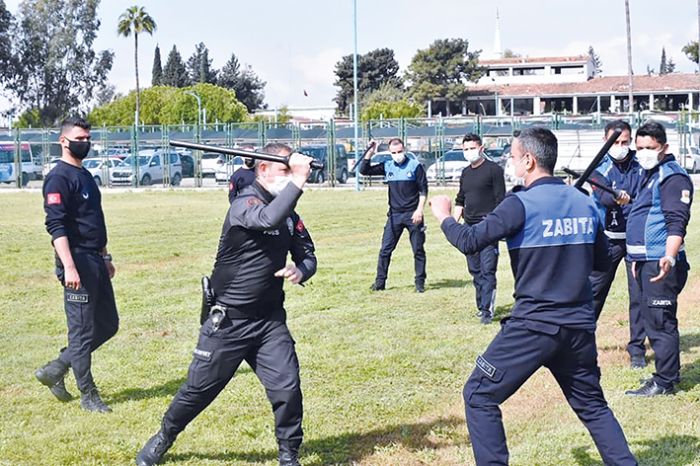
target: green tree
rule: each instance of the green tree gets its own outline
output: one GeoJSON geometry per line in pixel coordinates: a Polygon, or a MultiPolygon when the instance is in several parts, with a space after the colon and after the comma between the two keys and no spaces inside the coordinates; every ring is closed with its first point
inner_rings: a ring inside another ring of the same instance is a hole
{"type": "Polygon", "coordinates": [[[691,41],[682,48],[682,52],[686,55],[689,60],[697,64],[699,63],[698,41],[691,41]]]}
{"type": "Polygon", "coordinates": [[[0,0],[0,83],[10,79],[13,74],[14,61],[12,53],[11,40],[11,29],[13,25],[13,18],[11,14],[6,8],[4,0],[0,0]]]}
{"type": "Polygon", "coordinates": [[[363,99],[361,106],[362,111],[361,116],[361,120],[380,119],[414,118],[420,116],[423,112],[422,105],[415,103],[408,98],[406,91],[396,87],[392,83],[386,82],[376,90],[366,95],[363,99]]]}
{"type": "Polygon", "coordinates": [[[163,71],[161,61],[161,56],[158,44],[155,49],[153,65],[152,70],[152,86],[157,86],[162,84],[163,76],[163,71]]]}
{"type": "MultiPolygon", "coordinates": [[[[247,115],[246,107],[236,99],[234,92],[208,83],[199,83],[193,86],[181,88],[169,86],[156,86],[144,89],[142,93],[142,108],[141,117],[144,124],[177,124],[182,122],[193,123],[197,120],[197,102],[185,91],[192,91],[201,97],[203,107],[207,110],[208,119],[224,122],[234,122],[243,121],[247,115]]],[[[132,111],[135,100],[135,91],[131,91],[128,95],[115,100],[106,105],[94,109],[89,116],[94,125],[120,126],[132,124],[132,111]]]]}
{"type": "Polygon", "coordinates": [[[190,84],[185,65],[182,60],[180,53],[177,50],[176,46],[174,44],[173,48],[169,54],[163,72],[163,77],[162,84],[167,86],[180,87],[184,87],[190,84]]]}
{"type": "Polygon", "coordinates": [[[243,103],[250,112],[267,107],[264,103],[264,89],[266,82],[262,81],[255,73],[248,64],[242,69],[236,56],[232,53],[231,57],[219,73],[218,84],[223,87],[234,91],[238,100],[243,103]]]}
{"type": "Polygon", "coordinates": [[[476,82],[482,76],[483,70],[478,64],[480,50],[472,52],[468,51],[468,41],[461,39],[439,39],[434,42],[426,49],[418,50],[408,68],[407,79],[411,82],[409,93],[416,101],[421,103],[434,98],[446,98],[450,100],[458,100],[464,98],[467,92],[465,85],[466,81],[476,82]]]}
{"type": "Polygon", "coordinates": [[[106,85],[108,74],[112,67],[113,55],[110,51],[94,52],[93,43],[100,25],[97,15],[99,0],[70,1],[58,0],[25,0],[20,3],[16,25],[12,32],[13,42],[16,50],[13,71],[13,78],[7,87],[23,107],[38,110],[41,125],[48,126],[56,124],[70,112],[85,112],[96,93],[106,85]]]}
{"type": "Polygon", "coordinates": [[[665,47],[662,47],[661,59],[659,69],[659,73],[660,75],[664,75],[668,73],[667,68],[667,61],[666,56],[665,47]]]}
{"type": "Polygon", "coordinates": [[[152,17],[146,12],[144,8],[135,5],[126,9],[119,18],[117,29],[118,34],[125,37],[134,36],[134,56],[136,83],[135,123],[138,124],[140,120],[140,92],[138,66],[138,35],[141,33],[147,33],[151,36],[156,29],[156,24],[152,17]]]}
{"type": "MultiPolygon", "coordinates": [[[[402,85],[402,81],[398,75],[399,65],[394,56],[393,49],[383,48],[371,51],[363,55],[358,56],[358,97],[362,98],[371,92],[378,89],[383,84],[387,83],[399,89],[402,85]]],[[[337,63],[335,68],[336,80],[334,85],[340,88],[335,98],[340,113],[346,113],[354,97],[353,72],[353,55],[346,55],[337,63]]]]}
{"type": "Polygon", "coordinates": [[[208,56],[208,48],[202,43],[198,43],[196,47],[195,51],[188,61],[186,65],[189,77],[190,83],[206,83],[217,84],[217,71],[211,68],[212,60],[208,56]]]}
{"type": "Polygon", "coordinates": [[[588,48],[588,55],[590,58],[594,68],[593,75],[599,77],[602,72],[602,62],[599,56],[595,51],[592,45],[588,48]]]}

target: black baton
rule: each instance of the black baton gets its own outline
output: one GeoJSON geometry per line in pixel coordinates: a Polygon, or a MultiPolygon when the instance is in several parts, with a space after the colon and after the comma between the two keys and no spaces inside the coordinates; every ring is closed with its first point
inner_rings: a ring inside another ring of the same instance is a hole
{"type": "MultiPolygon", "coordinates": [[[[168,143],[172,146],[223,154],[251,158],[257,160],[261,160],[280,163],[288,166],[288,158],[280,155],[259,152],[247,151],[239,149],[225,148],[221,147],[183,141],[177,141],[173,140],[168,143]]],[[[312,160],[310,163],[310,167],[314,169],[322,169],[325,167],[323,163],[317,160],[312,160]]]]}
{"type": "MultiPolygon", "coordinates": [[[[591,179],[586,180],[590,185],[602,190],[614,196],[615,199],[619,199],[621,191],[614,189],[599,183],[591,179]]],[[[575,171],[568,168],[562,168],[563,171],[571,176],[575,179],[579,179],[583,176],[575,171]]]]}
{"type": "Polygon", "coordinates": [[[600,150],[593,159],[589,165],[579,177],[574,186],[579,189],[581,189],[584,183],[589,182],[588,178],[597,167],[602,159],[607,153],[611,146],[616,142],[622,131],[620,128],[614,129],[612,134],[606,141],[600,150]]]}

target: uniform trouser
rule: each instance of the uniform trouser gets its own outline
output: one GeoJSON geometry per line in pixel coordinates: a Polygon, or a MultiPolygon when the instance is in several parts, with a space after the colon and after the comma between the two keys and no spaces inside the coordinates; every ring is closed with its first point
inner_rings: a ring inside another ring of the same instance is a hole
{"type": "Polygon", "coordinates": [[[682,290],[687,280],[689,267],[684,252],[678,255],[676,266],[672,268],[666,277],[656,283],[649,280],[659,274],[658,260],[650,261],[636,262],[636,269],[637,283],[640,289],[641,311],[645,330],[655,355],[655,372],[653,377],[657,384],[665,388],[671,388],[680,381],[680,340],[676,315],[677,311],[677,296],[682,290]]]}
{"type": "Polygon", "coordinates": [[[211,317],[202,326],[199,339],[189,371],[187,380],[180,388],[163,418],[162,429],[171,439],[176,436],[202,411],[211,403],[231,379],[243,360],[248,363],[264,386],[275,417],[275,429],[277,440],[296,448],[302,442],[302,396],[299,373],[299,365],[295,349],[295,344],[285,323],[281,321],[224,318],[219,329],[215,331],[211,317]]]}
{"type": "MultiPolygon", "coordinates": [[[[631,357],[644,357],[646,350],[644,343],[646,337],[640,309],[639,288],[631,272],[631,262],[625,260],[629,305],[629,323],[630,339],[626,349],[631,357]]],[[[610,269],[604,272],[593,271],[590,277],[593,294],[593,306],[597,320],[601,314],[619,264],[626,255],[626,245],[625,240],[611,240],[609,249],[612,262],[610,269]]]]}
{"type": "Polygon", "coordinates": [[[477,253],[466,256],[468,269],[469,272],[473,278],[473,283],[475,288],[476,302],[478,311],[493,313],[494,311],[497,281],[496,275],[498,264],[498,243],[488,246],[477,253]]]}
{"type": "Polygon", "coordinates": [[[406,212],[391,212],[390,210],[385,226],[378,261],[377,272],[375,282],[383,285],[386,281],[392,253],[399,241],[404,229],[409,230],[409,237],[414,257],[415,279],[415,283],[424,283],[426,278],[426,256],[424,248],[425,238],[425,223],[413,224],[411,218],[414,211],[406,212]]]}
{"type": "MultiPolygon", "coordinates": [[[[107,268],[100,254],[96,252],[84,252],[72,251],[72,257],[77,269],[81,282],[81,287],[77,290],[64,288],[64,306],[67,318],[68,336],[68,346],[59,354],[59,359],[72,367],[78,388],[83,394],[95,387],[91,371],[91,353],[117,333],[119,321],[113,289],[107,268]]],[[[59,280],[64,284],[64,269],[59,263],[55,272],[59,280]]]]}
{"type": "Polygon", "coordinates": [[[573,410],[589,431],[600,453],[605,464],[621,466],[636,464],[636,460],[630,451],[622,429],[607,404],[601,388],[594,331],[561,327],[554,325],[519,319],[505,319],[499,332],[482,356],[477,357],[476,366],[464,388],[467,424],[477,465],[508,465],[508,451],[499,405],[509,398],[533,373],[543,366],[547,367],[554,376],[573,410]]]}

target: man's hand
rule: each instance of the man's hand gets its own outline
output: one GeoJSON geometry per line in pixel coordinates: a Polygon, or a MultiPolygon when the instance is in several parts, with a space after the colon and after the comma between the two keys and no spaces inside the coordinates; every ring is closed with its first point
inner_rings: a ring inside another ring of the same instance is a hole
{"type": "Polygon", "coordinates": [[[303,276],[302,272],[293,264],[287,264],[285,267],[277,271],[273,276],[278,277],[286,278],[294,284],[298,284],[302,281],[303,276]]]}
{"type": "Polygon", "coordinates": [[[111,280],[115,276],[116,270],[111,260],[104,260],[105,264],[108,271],[109,277],[111,280]]]}
{"type": "Polygon", "coordinates": [[[366,159],[370,159],[377,151],[379,144],[376,140],[371,140],[369,144],[369,148],[366,152],[364,158],[366,159]]]}
{"type": "Polygon", "coordinates": [[[451,212],[452,208],[451,200],[448,196],[444,195],[439,195],[431,198],[429,204],[431,208],[433,214],[439,222],[440,224],[447,218],[451,216],[451,212]]]}
{"type": "Polygon", "coordinates": [[[76,267],[74,266],[66,267],[64,269],[64,283],[65,287],[76,290],[80,289],[81,285],[81,281],[76,267]]]}
{"type": "Polygon", "coordinates": [[[310,163],[313,161],[313,158],[300,153],[295,152],[290,155],[288,163],[291,175],[292,175],[294,183],[301,188],[306,182],[311,171],[310,163]]]}
{"type": "Polygon", "coordinates": [[[619,194],[616,200],[616,203],[621,206],[623,206],[627,204],[631,201],[631,198],[628,193],[627,194],[624,190],[620,190],[619,194]]]}
{"type": "Polygon", "coordinates": [[[421,209],[417,209],[412,215],[412,223],[415,224],[419,224],[423,222],[423,213],[421,209]]]}
{"type": "Polygon", "coordinates": [[[656,276],[650,279],[650,282],[657,282],[663,279],[670,271],[673,266],[671,261],[668,257],[664,257],[659,260],[659,274],[656,276]]]}

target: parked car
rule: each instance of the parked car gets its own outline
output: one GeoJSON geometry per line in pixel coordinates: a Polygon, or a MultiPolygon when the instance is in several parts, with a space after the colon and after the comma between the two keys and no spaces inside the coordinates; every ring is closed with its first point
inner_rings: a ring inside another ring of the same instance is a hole
{"type": "MultiPolygon", "coordinates": [[[[162,150],[142,150],[136,159],[138,163],[140,180],[139,184],[145,186],[158,182],[163,182],[164,176],[168,172],[171,185],[175,186],[179,185],[182,179],[182,166],[179,155],[174,151],[163,152],[162,150]]],[[[133,183],[133,170],[134,156],[132,155],[125,159],[119,167],[114,169],[111,176],[111,183],[117,185],[129,185],[133,183]]]]}
{"type": "MultiPolygon", "coordinates": [[[[325,145],[307,145],[299,148],[298,151],[324,163],[324,169],[313,169],[309,178],[309,182],[314,183],[323,183],[329,179],[328,168],[329,170],[329,161],[328,152],[329,146],[325,145]]],[[[348,157],[344,144],[335,144],[335,177],[338,182],[342,183],[346,183],[348,178],[348,157]]]]}
{"type": "Polygon", "coordinates": [[[123,163],[117,157],[103,158],[96,157],[94,158],[88,158],[84,159],[82,164],[90,173],[98,186],[102,185],[104,180],[108,180],[111,178],[111,174],[116,167],[120,167],[123,163]]]}
{"type": "Polygon", "coordinates": [[[470,164],[465,159],[462,150],[451,150],[446,152],[432,164],[428,168],[426,172],[428,181],[435,181],[439,179],[443,179],[447,181],[459,181],[462,171],[470,164]]]}
{"type": "Polygon", "coordinates": [[[684,168],[690,173],[697,173],[700,169],[700,147],[688,147],[679,149],[678,161],[683,164],[684,168]]]}
{"type": "Polygon", "coordinates": [[[224,155],[218,153],[210,152],[204,152],[201,157],[201,165],[202,177],[215,177],[215,174],[218,168],[226,164],[226,159],[224,155]]]}
{"type": "Polygon", "coordinates": [[[191,153],[184,153],[180,152],[180,159],[182,167],[182,177],[187,178],[194,177],[194,160],[191,153]]]}
{"type": "Polygon", "coordinates": [[[236,156],[229,160],[229,162],[218,166],[215,174],[215,178],[217,183],[228,183],[231,176],[235,171],[243,167],[244,163],[241,157],[236,156]]]}
{"type": "Polygon", "coordinates": [[[498,164],[502,168],[504,168],[507,159],[510,155],[510,144],[506,144],[505,146],[501,147],[494,147],[488,148],[484,150],[484,154],[486,158],[498,164]]]}
{"type": "Polygon", "coordinates": [[[43,178],[43,173],[42,166],[37,158],[33,154],[31,146],[28,142],[20,142],[20,155],[19,172],[15,163],[15,144],[11,142],[4,142],[0,144],[0,182],[9,183],[16,182],[18,174],[20,174],[21,185],[26,186],[30,180],[39,180],[43,178]]]}
{"type": "Polygon", "coordinates": [[[113,146],[99,152],[99,156],[115,157],[122,160],[131,155],[131,149],[126,146],[113,146]]]}

